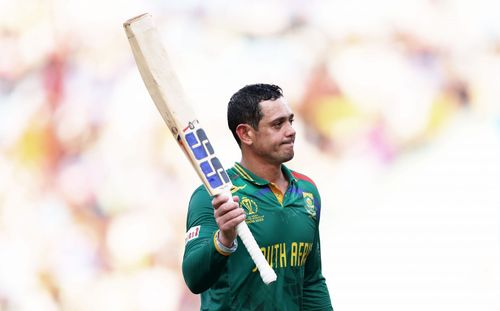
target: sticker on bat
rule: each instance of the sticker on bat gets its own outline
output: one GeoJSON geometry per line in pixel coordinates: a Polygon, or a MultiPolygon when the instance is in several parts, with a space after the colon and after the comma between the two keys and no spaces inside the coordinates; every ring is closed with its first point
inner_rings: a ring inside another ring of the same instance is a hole
{"type": "Polygon", "coordinates": [[[193,132],[188,132],[185,136],[186,141],[193,154],[198,161],[200,168],[211,187],[214,189],[230,181],[218,158],[214,156],[214,150],[204,130],[200,128],[193,132]]]}
{"type": "Polygon", "coordinates": [[[229,178],[217,157],[214,157],[211,159],[200,163],[200,167],[204,175],[212,188],[217,188],[229,182],[229,178]]]}
{"type": "Polygon", "coordinates": [[[205,131],[203,129],[199,129],[194,132],[186,133],[185,138],[196,159],[199,160],[203,159],[207,157],[214,154],[213,148],[206,135],[205,131]]]}
{"type": "Polygon", "coordinates": [[[199,121],[196,119],[194,120],[189,122],[187,127],[186,127],[182,130],[185,132],[189,129],[193,130],[196,126],[197,125],[199,125],[199,121]]]}

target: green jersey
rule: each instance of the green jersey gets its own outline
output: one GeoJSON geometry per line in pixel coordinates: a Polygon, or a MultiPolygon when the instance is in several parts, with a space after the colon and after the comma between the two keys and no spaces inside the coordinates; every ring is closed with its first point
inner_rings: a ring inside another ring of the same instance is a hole
{"type": "Polygon", "coordinates": [[[239,203],[246,213],[246,221],[265,257],[277,275],[277,280],[269,286],[264,284],[250,256],[238,238],[239,248],[232,254],[225,253],[218,247],[215,238],[218,228],[211,203],[211,197],[202,185],[193,193],[189,206],[187,221],[186,245],[183,261],[183,273],[187,286],[195,293],[201,293],[201,310],[332,310],[329,293],[321,269],[320,246],[318,227],[321,203],[320,196],[314,183],[308,177],[290,170],[282,164],[282,170],[289,182],[288,190],[284,194],[273,184],[255,175],[237,163],[227,171],[233,184],[232,193],[239,197],[239,203]]]}

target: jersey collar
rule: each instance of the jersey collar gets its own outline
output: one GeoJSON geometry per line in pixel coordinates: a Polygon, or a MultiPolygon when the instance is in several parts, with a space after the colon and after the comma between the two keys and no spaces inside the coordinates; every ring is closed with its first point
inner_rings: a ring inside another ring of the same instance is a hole
{"type": "MultiPolygon", "coordinates": [[[[263,186],[264,185],[268,185],[270,182],[256,175],[247,169],[243,167],[240,163],[236,162],[235,163],[234,168],[238,175],[242,178],[257,185],[263,186]]],[[[292,182],[296,182],[296,178],[293,175],[290,169],[289,169],[283,164],[282,163],[281,168],[284,174],[288,181],[292,182]]]]}

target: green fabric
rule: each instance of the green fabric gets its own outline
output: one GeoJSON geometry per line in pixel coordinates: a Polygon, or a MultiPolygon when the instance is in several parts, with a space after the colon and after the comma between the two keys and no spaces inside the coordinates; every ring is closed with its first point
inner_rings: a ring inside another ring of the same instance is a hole
{"type": "Polygon", "coordinates": [[[318,229],[321,200],[316,186],[306,177],[291,171],[283,165],[282,170],[290,182],[281,205],[269,186],[269,182],[253,174],[237,163],[228,172],[234,187],[233,194],[240,197],[240,207],[244,208],[247,215],[246,221],[266,258],[279,277],[277,281],[268,286],[264,284],[241,240],[238,240],[239,246],[236,252],[228,256],[220,255],[214,245],[213,235],[218,228],[214,218],[210,196],[202,185],[193,193],[189,206],[187,221],[187,230],[199,225],[199,235],[187,241],[183,261],[183,273],[187,285],[195,293],[201,293],[201,310],[333,310],[325,280],[321,272],[320,246],[318,229]]]}

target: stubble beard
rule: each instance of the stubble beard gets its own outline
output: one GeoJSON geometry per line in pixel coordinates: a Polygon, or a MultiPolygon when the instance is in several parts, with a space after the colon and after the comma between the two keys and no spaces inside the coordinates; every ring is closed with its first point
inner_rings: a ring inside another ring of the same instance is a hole
{"type": "Polygon", "coordinates": [[[276,160],[279,164],[287,162],[293,159],[294,155],[294,150],[292,146],[291,150],[285,150],[280,152],[275,158],[276,160]]]}
{"type": "Polygon", "coordinates": [[[271,150],[256,152],[256,154],[260,157],[264,159],[269,163],[274,163],[272,164],[280,165],[293,159],[294,155],[294,149],[293,145],[290,149],[284,149],[282,145],[280,145],[278,150],[271,150]]]}

